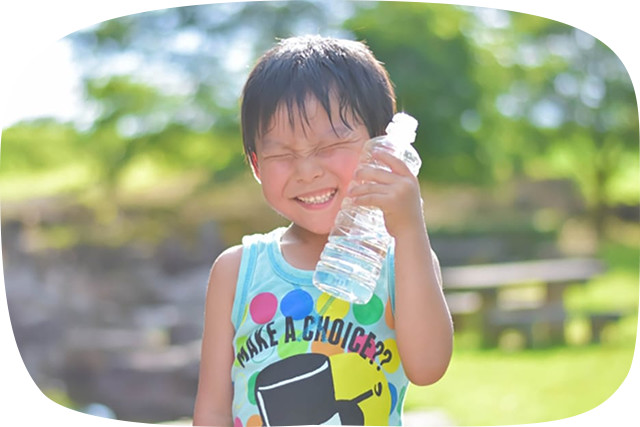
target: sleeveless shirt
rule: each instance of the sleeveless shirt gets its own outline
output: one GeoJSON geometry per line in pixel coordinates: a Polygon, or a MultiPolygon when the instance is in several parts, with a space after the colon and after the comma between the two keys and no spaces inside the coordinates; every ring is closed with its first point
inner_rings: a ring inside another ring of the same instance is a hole
{"type": "Polygon", "coordinates": [[[394,283],[393,250],[389,251],[373,296],[367,304],[351,304],[321,291],[312,284],[313,271],[297,269],[286,262],[280,249],[280,239],[285,229],[279,228],[269,233],[245,236],[232,316],[235,329],[234,344],[235,358],[231,372],[234,392],[232,410],[235,427],[282,425],[401,425],[402,407],[408,384],[397,349],[394,327],[394,283]]]}

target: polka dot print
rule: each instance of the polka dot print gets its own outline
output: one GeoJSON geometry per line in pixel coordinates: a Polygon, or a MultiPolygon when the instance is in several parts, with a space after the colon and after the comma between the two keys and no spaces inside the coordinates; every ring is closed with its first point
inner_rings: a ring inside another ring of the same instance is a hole
{"type": "Polygon", "coordinates": [[[300,320],[311,314],[313,307],[313,298],[309,293],[301,289],[295,289],[286,294],[282,299],[280,306],[281,313],[286,317],[291,317],[295,320],[300,320]]]}
{"type": "Polygon", "coordinates": [[[248,382],[247,393],[247,395],[249,402],[255,405],[256,404],[255,395],[255,385],[256,379],[259,373],[260,372],[255,372],[250,378],[248,382]]]}
{"type": "MultiPolygon", "coordinates": [[[[263,426],[265,421],[261,418],[259,400],[255,394],[257,383],[271,376],[259,377],[259,373],[271,369],[270,376],[279,369],[286,373],[290,367],[305,361],[302,355],[324,356],[330,360],[333,391],[337,400],[351,400],[359,396],[366,398],[358,403],[366,425],[395,425],[399,419],[406,390],[406,383],[393,331],[395,323],[386,282],[381,284],[377,291],[366,304],[355,304],[327,294],[313,286],[310,273],[299,274],[283,263],[278,270],[271,265],[281,263],[280,257],[264,251],[280,250],[277,246],[279,235],[275,236],[264,245],[265,240],[256,240],[255,253],[256,263],[249,280],[238,284],[243,306],[234,306],[234,362],[232,370],[234,384],[233,427],[263,426]]],[[[255,246],[244,245],[248,255],[255,246]]]]}
{"type": "Polygon", "coordinates": [[[348,313],[351,306],[347,301],[334,297],[326,293],[322,293],[317,299],[316,306],[316,310],[319,314],[323,316],[327,316],[335,319],[338,318],[344,318],[348,313]]]}
{"type": "MultiPolygon", "coordinates": [[[[402,402],[404,399],[407,388],[408,387],[403,387],[400,392],[399,397],[399,402],[402,402]]],[[[402,409],[402,405],[396,405],[396,411],[399,413],[397,414],[401,414],[402,409]]]]}
{"type": "Polygon", "coordinates": [[[393,373],[399,368],[400,364],[400,357],[398,356],[398,352],[396,340],[392,338],[390,338],[384,341],[384,346],[386,350],[389,350],[394,357],[388,358],[386,353],[380,356],[380,362],[381,366],[386,372],[393,373]]]}
{"type": "Polygon", "coordinates": [[[389,297],[385,309],[385,321],[389,329],[395,329],[395,320],[393,314],[391,300],[389,297]]]}
{"type": "Polygon", "coordinates": [[[381,300],[378,296],[374,294],[370,300],[365,304],[353,304],[353,313],[357,321],[364,325],[370,325],[376,323],[382,317],[384,310],[384,306],[381,300]]]}
{"type": "Polygon", "coordinates": [[[396,387],[391,383],[388,383],[391,400],[390,411],[390,415],[392,414],[398,401],[398,396],[396,387]]]}
{"type": "Polygon", "coordinates": [[[318,353],[323,354],[327,356],[331,356],[336,354],[340,354],[344,352],[344,350],[338,346],[331,344],[327,342],[319,341],[314,341],[311,346],[311,351],[314,353],[318,353]]]}
{"type": "Polygon", "coordinates": [[[279,342],[277,349],[278,354],[281,359],[284,359],[291,356],[303,353],[306,353],[309,347],[309,342],[302,340],[298,340],[286,342],[285,336],[284,335],[280,337],[279,342]]]}
{"type": "Polygon", "coordinates": [[[256,414],[256,415],[251,416],[247,421],[246,427],[258,427],[263,426],[262,417],[261,419],[260,415],[256,414]]]}
{"type": "MultiPolygon", "coordinates": [[[[361,335],[354,339],[354,348],[358,348],[358,352],[361,352],[367,340],[367,336],[365,335],[361,335]]],[[[368,358],[372,361],[374,361],[376,350],[375,345],[370,345],[364,352],[364,356],[368,358]]]]}
{"type": "Polygon", "coordinates": [[[272,320],[277,310],[278,304],[277,297],[271,293],[267,292],[263,292],[255,296],[251,302],[249,308],[250,314],[253,321],[258,324],[265,324],[272,320]]]}

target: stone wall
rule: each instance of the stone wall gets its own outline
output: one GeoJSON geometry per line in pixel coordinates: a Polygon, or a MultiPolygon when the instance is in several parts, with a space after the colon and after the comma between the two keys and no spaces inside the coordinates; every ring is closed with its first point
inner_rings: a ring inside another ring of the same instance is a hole
{"type": "Polygon", "coordinates": [[[198,244],[186,244],[178,239],[167,239],[154,253],[138,250],[135,246],[119,247],[78,246],[67,250],[46,250],[32,253],[24,243],[27,231],[20,223],[2,225],[5,284],[11,321],[17,344],[24,362],[35,383],[44,391],[54,389],[64,391],[81,410],[92,403],[107,405],[121,421],[158,422],[191,416],[196,392],[206,285],[211,262],[224,247],[213,224],[204,225],[198,244]]]}

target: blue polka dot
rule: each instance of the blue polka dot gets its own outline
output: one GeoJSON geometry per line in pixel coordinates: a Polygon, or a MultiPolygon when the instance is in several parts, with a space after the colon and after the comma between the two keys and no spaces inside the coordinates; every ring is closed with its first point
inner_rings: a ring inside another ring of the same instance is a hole
{"type": "Polygon", "coordinates": [[[309,293],[301,289],[295,289],[286,294],[282,299],[280,305],[280,310],[284,316],[291,317],[295,320],[303,319],[311,313],[313,309],[313,299],[309,293]]]}
{"type": "Polygon", "coordinates": [[[389,389],[390,393],[391,403],[390,415],[392,414],[394,410],[398,400],[397,391],[396,387],[391,383],[389,383],[389,389]]]}

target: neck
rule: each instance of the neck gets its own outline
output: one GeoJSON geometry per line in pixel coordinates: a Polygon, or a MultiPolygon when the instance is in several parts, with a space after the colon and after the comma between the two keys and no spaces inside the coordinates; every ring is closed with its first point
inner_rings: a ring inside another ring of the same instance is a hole
{"type": "Polygon", "coordinates": [[[292,223],[287,229],[283,235],[280,243],[283,256],[288,263],[297,268],[309,270],[313,270],[328,239],[328,234],[317,234],[298,226],[292,223]]]}

